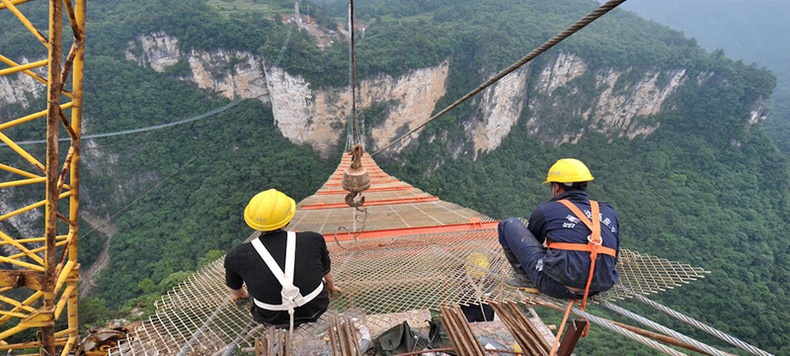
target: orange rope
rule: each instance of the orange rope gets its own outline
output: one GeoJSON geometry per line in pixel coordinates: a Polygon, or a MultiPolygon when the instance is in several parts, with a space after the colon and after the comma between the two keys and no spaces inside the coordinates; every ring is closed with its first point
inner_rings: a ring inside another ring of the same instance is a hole
{"type": "Polygon", "coordinates": [[[556,356],[556,354],[563,331],[565,328],[569,315],[576,300],[571,299],[568,304],[567,308],[556,337],[555,338],[552,348],[550,352],[550,356],[556,356]]]}

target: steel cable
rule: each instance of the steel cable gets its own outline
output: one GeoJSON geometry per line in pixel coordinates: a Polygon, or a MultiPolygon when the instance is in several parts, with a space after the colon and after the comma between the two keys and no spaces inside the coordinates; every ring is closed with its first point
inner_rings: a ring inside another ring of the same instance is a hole
{"type": "Polygon", "coordinates": [[[639,301],[667,314],[673,317],[708,333],[718,338],[754,355],[769,356],[773,354],[771,354],[724,332],[703,323],[699,321],[658,303],[638,294],[633,297],[639,301]]]}
{"type": "Polygon", "coordinates": [[[350,67],[350,75],[351,105],[351,113],[352,135],[352,147],[360,142],[357,131],[357,125],[356,102],[357,96],[355,84],[356,79],[355,50],[354,18],[354,4],[353,0],[349,0],[349,45],[350,67]]]}
{"type": "MultiPolygon", "coordinates": [[[[223,106],[201,114],[184,119],[168,123],[145,127],[144,128],[132,129],[106,133],[87,135],[81,136],[81,139],[87,139],[107,137],[150,131],[170,127],[192,122],[223,112],[239,104],[244,99],[237,99],[223,106]]],[[[29,141],[23,141],[15,142],[19,145],[45,143],[47,140],[33,140],[29,141]]],[[[62,138],[58,141],[70,141],[72,138],[62,138]]],[[[0,143],[0,146],[5,146],[5,144],[0,143]]]]}
{"type": "Polygon", "coordinates": [[[449,106],[408,132],[393,140],[386,145],[371,154],[371,156],[375,155],[383,151],[399,141],[419,130],[432,121],[443,115],[461,104],[470,98],[498,81],[505,76],[514,71],[575,33],[618,6],[627,0],[610,0],[596,9],[585,17],[552,38],[525,56],[478,87],[454,102],[449,106]]]}
{"type": "Polygon", "coordinates": [[[639,315],[613,304],[613,303],[607,301],[603,301],[599,304],[615,312],[645,325],[665,334],[692,345],[702,350],[711,355],[722,356],[726,356],[730,354],[721,351],[687,336],[639,315]]]}
{"type": "MultiPolygon", "coordinates": [[[[596,324],[616,333],[629,338],[642,344],[653,348],[666,354],[678,356],[686,354],[653,340],[630,331],[618,326],[607,320],[585,312],[580,310],[577,308],[573,308],[572,313],[577,316],[582,317],[596,324]]],[[[555,304],[555,308],[563,308],[565,307],[559,304],[555,304]]]]}
{"type": "Polygon", "coordinates": [[[297,22],[295,22],[299,20],[295,17],[293,26],[290,26],[283,44],[277,57],[274,63],[271,67],[273,68],[278,66],[280,61],[283,57],[288,45],[293,31],[293,27],[298,26],[297,22]]]}

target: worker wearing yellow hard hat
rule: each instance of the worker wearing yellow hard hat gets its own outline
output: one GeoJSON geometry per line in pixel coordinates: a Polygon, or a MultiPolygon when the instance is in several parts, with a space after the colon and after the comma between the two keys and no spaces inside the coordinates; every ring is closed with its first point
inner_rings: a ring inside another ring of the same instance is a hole
{"type": "Polygon", "coordinates": [[[256,322],[277,327],[297,326],[304,323],[316,321],[327,309],[329,302],[329,294],[342,292],[334,283],[328,250],[323,236],[314,232],[294,232],[284,230],[295,214],[296,205],[294,200],[276,189],[270,189],[256,194],[249,202],[243,212],[244,219],[248,226],[260,232],[260,236],[254,236],[251,241],[237,246],[228,253],[224,262],[226,273],[226,285],[230,288],[234,300],[252,297],[251,313],[256,322]]]}
{"type": "Polygon", "coordinates": [[[577,159],[571,158],[564,158],[559,160],[551,166],[547,174],[547,178],[542,184],[551,183],[571,184],[576,183],[585,183],[593,180],[594,178],[585,164],[577,159]]]}
{"type": "Polygon", "coordinates": [[[536,287],[542,293],[556,298],[580,299],[611,289],[620,277],[615,267],[620,246],[620,232],[618,216],[610,204],[591,200],[586,191],[588,183],[594,179],[588,167],[577,158],[561,158],[549,168],[544,184],[548,184],[552,197],[549,201],[542,203],[532,212],[527,225],[513,217],[500,222],[498,228],[499,241],[517,276],[514,285],[536,287]],[[593,273],[590,279],[591,265],[593,273]]]}

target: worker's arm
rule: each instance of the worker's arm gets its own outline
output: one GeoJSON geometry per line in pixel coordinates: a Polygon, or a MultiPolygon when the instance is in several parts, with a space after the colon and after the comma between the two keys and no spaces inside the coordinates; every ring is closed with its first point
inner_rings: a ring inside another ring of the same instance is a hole
{"type": "Polygon", "coordinates": [[[249,294],[247,290],[243,288],[244,283],[242,277],[235,271],[234,258],[235,254],[233,249],[226,257],[224,261],[225,273],[225,280],[226,286],[231,290],[232,298],[234,302],[240,299],[244,299],[249,298],[249,294]]]}
{"type": "Polygon", "coordinates": [[[324,280],[326,284],[326,287],[330,294],[330,295],[336,293],[342,294],[342,290],[335,285],[333,275],[331,271],[331,261],[327,247],[324,239],[322,235],[315,233],[315,237],[317,242],[321,248],[321,262],[325,272],[324,276],[324,280]]]}
{"type": "Polygon", "coordinates": [[[543,244],[546,238],[546,231],[548,224],[542,209],[542,205],[539,205],[532,213],[529,219],[527,224],[527,228],[540,243],[543,244]]]}
{"type": "Polygon", "coordinates": [[[240,299],[245,299],[250,297],[248,292],[245,288],[242,288],[238,289],[231,289],[232,299],[234,301],[236,301],[240,299]]]}
{"type": "Polygon", "coordinates": [[[334,284],[334,280],[332,272],[331,271],[324,276],[324,280],[326,281],[326,285],[327,289],[331,295],[332,294],[337,293],[342,294],[342,290],[334,284]]]}

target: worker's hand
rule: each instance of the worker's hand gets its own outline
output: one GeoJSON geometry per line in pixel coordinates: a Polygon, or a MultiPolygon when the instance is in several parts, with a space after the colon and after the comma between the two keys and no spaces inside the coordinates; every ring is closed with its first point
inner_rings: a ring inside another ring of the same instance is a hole
{"type": "Polygon", "coordinates": [[[236,302],[243,299],[248,299],[250,296],[247,290],[245,289],[241,289],[232,292],[232,302],[236,302]]]}
{"type": "Polygon", "coordinates": [[[343,292],[340,288],[335,285],[331,285],[333,286],[327,286],[328,292],[329,290],[330,295],[337,294],[343,294],[343,292]]]}

